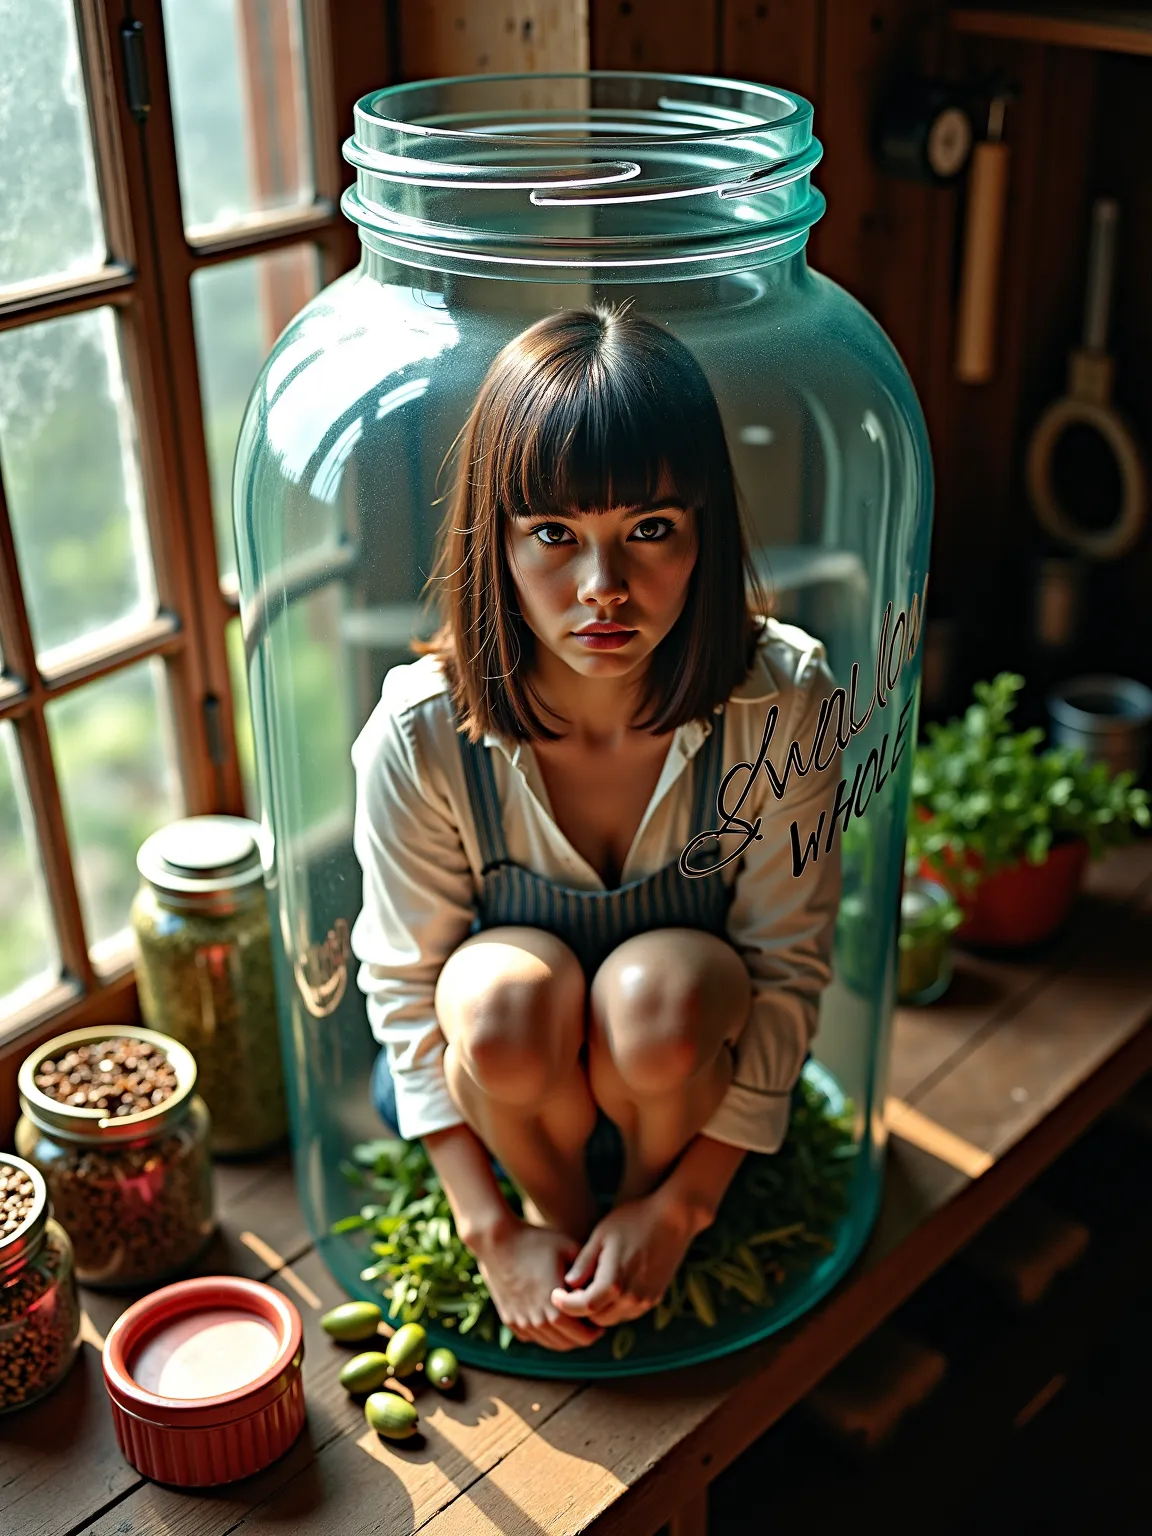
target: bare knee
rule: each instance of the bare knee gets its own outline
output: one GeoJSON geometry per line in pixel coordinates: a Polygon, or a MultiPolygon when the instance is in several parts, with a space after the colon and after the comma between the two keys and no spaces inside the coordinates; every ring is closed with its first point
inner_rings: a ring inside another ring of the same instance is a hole
{"type": "Polygon", "coordinates": [[[480,1090],[493,1099],[509,1104],[528,1105],[546,1099],[575,1065],[583,1036],[584,974],[572,950],[556,937],[535,929],[504,927],[473,936],[447,961],[437,992],[437,1008],[444,1027],[444,1014],[452,1015],[451,1037],[459,1061],[480,1090]]]}
{"type": "Polygon", "coordinates": [[[606,961],[594,979],[591,992],[590,1031],[602,1048],[606,1043],[622,1081],[638,1096],[673,1093],[716,1059],[725,1041],[735,1032],[731,1019],[742,1020],[747,1011],[750,983],[738,955],[721,953],[720,942],[694,935],[677,955],[667,947],[672,934],[653,932],[622,944],[606,961]]]}

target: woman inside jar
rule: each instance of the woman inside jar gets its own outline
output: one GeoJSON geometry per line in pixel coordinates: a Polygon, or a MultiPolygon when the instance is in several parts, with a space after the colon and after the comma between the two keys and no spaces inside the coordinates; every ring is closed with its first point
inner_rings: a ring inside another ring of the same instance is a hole
{"type": "Polygon", "coordinates": [[[381,699],[352,747],[357,786],[354,846],[363,872],[363,905],[350,940],[380,1053],[372,1084],[380,1117],[406,1139],[422,1139],[501,1318],[517,1338],[562,1351],[596,1342],[606,1327],[639,1317],[660,1301],[697,1233],[710,1224],[747,1150],[778,1151],[826,982],[841,879],[834,821],[840,750],[809,753],[832,681],[820,642],[771,616],[749,558],[720,410],[700,365],[669,331],[629,309],[599,305],[549,315],[512,340],[491,364],[459,440],[459,468],[431,577],[446,588],[442,627],[385,677],[381,699]],[[496,1182],[502,1168],[522,1197],[523,1217],[511,1211],[496,1182]]]}

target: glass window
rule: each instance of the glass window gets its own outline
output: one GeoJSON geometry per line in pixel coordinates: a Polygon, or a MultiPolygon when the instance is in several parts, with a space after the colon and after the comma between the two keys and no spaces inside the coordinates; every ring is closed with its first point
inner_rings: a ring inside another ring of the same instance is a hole
{"type": "Polygon", "coordinates": [[[88,942],[95,962],[102,952],[124,944],[130,903],[137,885],[136,852],[145,838],[166,822],[184,815],[184,800],[173,742],[167,684],[163,663],[154,658],[91,683],[48,705],[46,715],[58,774],[88,942]]]}
{"type": "Polygon", "coordinates": [[[0,267],[0,288],[96,270],[104,265],[107,253],[72,0],[0,0],[0,36],[6,40],[0,51],[0,267]]]}
{"type": "Polygon", "coordinates": [[[15,733],[10,721],[0,722],[0,1015],[15,1012],[51,986],[60,976],[60,958],[15,733]]]}
{"type": "Polygon", "coordinates": [[[115,314],[105,307],[0,333],[0,461],[32,632],[43,664],[73,645],[138,627],[156,614],[156,595],[144,507],[135,419],[123,370],[115,314]]]}
{"type": "Polygon", "coordinates": [[[232,225],[256,213],[309,204],[314,196],[299,0],[165,0],[164,19],[184,222],[190,235],[232,225]]]}
{"type": "Polygon", "coordinates": [[[192,278],[192,299],[220,575],[225,582],[235,580],[236,563],[231,500],[232,470],[241,421],[254,382],[277,337],[300,307],[317,292],[321,281],[316,248],[300,246],[234,262],[216,264],[196,271],[192,278]]]}

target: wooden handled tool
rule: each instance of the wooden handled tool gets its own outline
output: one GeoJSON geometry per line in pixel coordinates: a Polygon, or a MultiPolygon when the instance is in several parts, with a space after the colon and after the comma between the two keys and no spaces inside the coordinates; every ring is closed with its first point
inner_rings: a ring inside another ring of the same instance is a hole
{"type": "Polygon", "coordinates": [[[1009,147],[1002,139],[1006,98],[998,95],[991,104],[987,137],[974,147],[970,162],[958,322],[955,369],[958,380],[968,383],[983,383],[991,379],[995,369],[998,296],[1004,239],[1009,172],[1009,147]]]}

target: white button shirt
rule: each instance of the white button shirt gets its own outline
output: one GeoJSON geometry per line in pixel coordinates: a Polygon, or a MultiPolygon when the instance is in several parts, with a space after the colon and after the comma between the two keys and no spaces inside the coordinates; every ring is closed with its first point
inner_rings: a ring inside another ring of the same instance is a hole
{"type": "MultiPolygon", "coordinates": [[[[445,1044],[434,1010],[434,990],[443,962],[469,935],[480,888],[481,859],[446,680],[435,657],[426,656],[388,671],[379,701],[351,748],[356,780],[354,848],[363,873],[363,905],[350,937],[372,1032],[388,1049],[401,1137],[411,1140],[465,1121],[448,1091],[442,1060],[445,1044]]],[[[742,763],[721,796],[726,812],[753,824],[762,817],[761,834],[719,872],[736,889],[727,920],[728,936],[745,961],[752,983],[751,1013],[735,1047],[733,1080],[702,1134],[735,1146],[768,1153],[778,1151],[787,1130],[790,1099],[816,1025],[819,997],[830,976],[830,954],[840,888],[839,841],[794,876],[791,822],[797,822],[801,849],[826,809],[829,823],[840,773],[838,753],[824,770],[790,777],[784,798],[778,799],[762,769],[736,811],[760,752],[767,712],[774,703],[781,712],[767,757],[781,777],[793,738],[808,760],[822,700],[834,686],[822,645],[797,627],[769,620],[747,679],[732,693],[724,715],[723,776],[742,763]]],[[[531,744],[488,733],[509,858],[568,888],[605,890],[604,882],[558,828],[531,744]]],[[[691,837],[692,776],[685,769],[713,726],[697,719],[676,728],[661,774],[621,871],[620,884],[647,876],[678,856],[691,837]]],[[[748,834],[736,829],[721,835],[721,858],[728,859],[748,834]]],[[[718,811],[706,824],[720,830],[724,814],[718,811]]]]}

